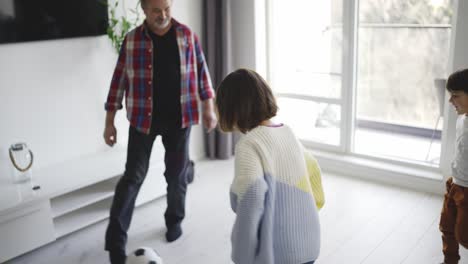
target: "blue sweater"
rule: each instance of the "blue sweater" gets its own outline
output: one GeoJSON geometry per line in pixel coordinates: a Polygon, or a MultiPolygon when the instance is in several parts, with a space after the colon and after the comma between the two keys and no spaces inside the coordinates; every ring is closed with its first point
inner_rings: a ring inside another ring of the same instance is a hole
{"type": "Polygon", "coordinates": [[[319,254],[320,246],[320,231],[318,211],[312,188],[311,173],[320,172],[317,162],[305,152],[302,146],[292,132],[288,126],[276,127],[259,126],[251,131],[240,140],[236,146],[235,159],[235,176],[230,190],[231,206],[236,215],[231,237],[232,243],[232,260],[237,264],[299,264],[316,260],[319,254]]]}

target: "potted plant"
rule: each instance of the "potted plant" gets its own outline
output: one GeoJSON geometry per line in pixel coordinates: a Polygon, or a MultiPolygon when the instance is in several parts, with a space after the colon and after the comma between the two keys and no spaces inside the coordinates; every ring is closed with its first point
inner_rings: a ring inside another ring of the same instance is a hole
{"type": "Polygon", "coordinates": [[[133,9],[127,10],[134,14],[133,18],[128,18],[126,14],[127,9],[125,7],[125,0],[114,0],[114,4],[107,4],[109,11],[109,21],[107,30],[107,34],[113,45],[118,54],[126,34],[140,23],[140,14],[138,11],[138,6],[140,5],[140,1],[137,1],[137,6],[133,9]],[[123,1],[122,2],[123,15],[119,16],[117,14],[117,9],[119,5],[119,1],[123,1]]]}

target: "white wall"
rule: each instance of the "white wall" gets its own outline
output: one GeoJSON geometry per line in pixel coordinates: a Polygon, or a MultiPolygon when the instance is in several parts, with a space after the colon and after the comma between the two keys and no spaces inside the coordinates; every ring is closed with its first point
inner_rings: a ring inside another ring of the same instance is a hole
{"type": "Polygon", "coordinates": [[[255,67],[255,37],[254,23],[255,19],[254,8],[254,1],[250,0],[232,0],[231,5],[232,18],[231,25],[232,33],[231,38],[233,43],[231,44],[233,54],[232,61],[234,69],[242,67],[254,69],[255,67]]]}
{"type": "MultiPolygon", "coordinates": [[[[82,156],[102,151],[108,148],[103,141],[102,136],[105,112],[103,107],[116,59],[116,54],[106,36],[19,43],[0,45],[0,174],[5,171],[8,147],[14,142],[26,142],[35,154],[35,169],[50,166],[58,162],[76,159],[82,156]]],[[[175,0],[173,8],[173,16],[181,22],[187,24],[198,34],[202,35],[202,0],[175,0]]],[[[191,156],[197,159],[203,157],[202,131],[199,125],[192,130],[191,156]]],[[[118,143],[126,147],[128,125],[124,111],[117,112],[118,143]]],[[[126,0],[126,8],[134,8],[137,0],[126,0]]]]}
{"type": "Polygon", "coordinates": [[[453,41],[453,59],[451,67],[452,67],[452,70],[456,70],[466,68],[468,68],[468,16],[468,1],[462,0],[458,0],[457,6],[456,20],[454,25],[455,31],[453,41]]]}
{"type": "Polygon", "coordinates": [[[265,0],[231,0],[231,5],[232,19],[231,24],[232,32],[231,34],[233,54],[232,59],[232,65],[234,69],[241,68],[249,68],[257,71],[264,77],[266,77],[266,47],[265,8],[265,0]]]}

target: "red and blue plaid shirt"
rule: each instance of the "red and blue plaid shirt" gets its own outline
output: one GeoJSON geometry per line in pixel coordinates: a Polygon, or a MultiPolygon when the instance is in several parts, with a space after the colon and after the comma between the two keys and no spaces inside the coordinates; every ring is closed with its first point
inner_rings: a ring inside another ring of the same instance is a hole
{"type": "MultiPolygon", "coordinates": [[[[144,23],[126,35],[122,45],[111,83],[105,107],[106,111],[114,111],[122,108],[122,101],[125,92],[125,101],[128,119],[131,125],[141,132],[149,134],[152,120],[153,94],[153,58],[154,46],[144,23]]],[[[215,97],[205,59],[197,37],[188,27],[172,19],[172,23],[175,28],[180,57],[181,91],[181,98],[182,128],[199,123],[199,99],[206,100],[215,97]]]]}

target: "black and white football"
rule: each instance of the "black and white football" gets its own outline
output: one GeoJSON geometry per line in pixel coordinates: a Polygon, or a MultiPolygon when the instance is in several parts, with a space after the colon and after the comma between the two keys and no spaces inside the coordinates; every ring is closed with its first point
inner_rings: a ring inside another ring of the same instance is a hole
{"type": "Polygon", "coordinates": [[[151,248],[147,247],[139,247],[130,254],[127,257],[126,264],[163,264],[162,258],[159,255],[156,251],[151,248]]]}

